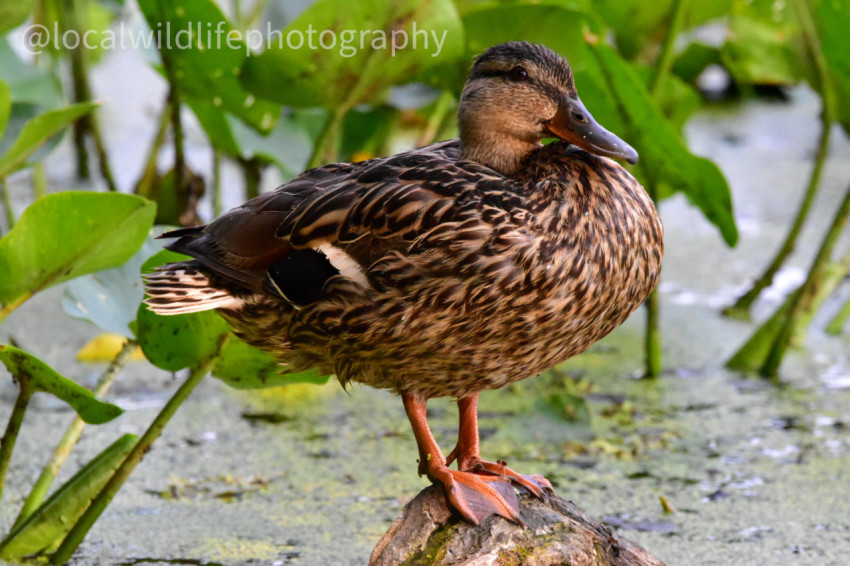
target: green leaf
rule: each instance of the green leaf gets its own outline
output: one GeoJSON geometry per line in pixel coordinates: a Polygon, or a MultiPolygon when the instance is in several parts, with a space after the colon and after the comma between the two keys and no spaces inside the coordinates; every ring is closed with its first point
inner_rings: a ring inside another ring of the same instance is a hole
{"type": "Polygon", "coordinates": [[[469,52],[467,53],[465,65],[468,69],[470,57],[481,53],[489,47],[499,43],[521,39],[546,45],[566,57],[575,71],[581,71],[587,62],[593,63],[581,38],[586,25],[598,29],[598,24],[586,14],[554,5],[512,5],[493,7],[472,11],[462,16],[469,52]]]}
{"type": "Polygon", "coordinates": [[[91,112],[97,107],[98,103],[80,103],[47,112],[30,120],[25,126],[10,148],[0,159],[0,180],[17,169],[24,166],[28,157],[50,138],[63,130],[78,118],[91,112]]]}
{"type": "MultiPolygon", "coordinates": [[[[694,113],[700,106],[701,99],[697,91],[674,74],[669,74],[663,78],[656,99],[656,104],[669,123],[678,134],[682,133],[684,126],[694,113]]],[[[631,65],[648,91],[654,75],[654,70],[644,66],[631,65]]]]}
{"type": "Polygon", "coordinates": [[[64,192],[50,195],[38,200],[26,209],[11,231],[0,240],[0,302],[7,303],[55,284],[89,273],[121,265],[136,252],[148,234],[155,212],[154,204],[138,196],[114,193],[64,192]]]}
{"type": "Polygon", "coordinates": [[[721,51],[722,59],[737,82],[745,84],[796,84],[806,75],[807,58],[802,40],[800,28],[794,9],[793,2],[778,2],[774,0],[734,0],[729,25],[729,36],[721,51]]]}
{"type": "MultiPolygon", "coordinates": [[[[185,368],[196,368],[205,363],[218,352],[221,342],[230,332],[228,324],[214,311],[177,315],[161,316],[149,310],[146,305],[141,304],[137,314],[137,337],[143,351],[148,360],[158,367],[167,371],[178,371],[185,368]]],[[[152,272],[154,268],[166,263],[182,261],[188,258],[180,254],[164,250],[151,257],[142,267],[142,273],[152,272]]]]}
{"type": "Polygon", "coordinates": [[[197,118],[213,147],[226,153],[227,155],[235,157],[242,157],[242,151],[232,131],[225,114],[211,104],[204,103],[199,101],[189,100],[188,104],[197,118]]]}
{"type": "Polygon", "coordinates": [[[117,406],[100,401],[87,389],[60,375],[45,363],[34,356],[11,345],[0,345],[0,359],[17,381],[26,381],[34,390],[50,393],[72,406],[83,420],[91,424],[101,424],[112,420],[124,412],[117,406]]]}
{"type": "Polygon", "coordinates": [[[63,308],[70,316],[89,321],[105,331],[122,335],[128,338],[134,338],[135,334],[129,326],[136,319],[138,306],[142,301],[144,294],[140,273],[142,265],[152,256],[163,249],[163,241],[156,239],[152,233],[137,252],[125,263],[119,267],[90,274],[69,281],[65,288],[62,299],[63,308]]]}
{"type": "Polygon", "coordinates": [[[247,48],[241,39],[241,35],[224,16],[218,6],[210,0],[181,0],[170,2],[158,0],[140,0],[138,3],[151,29],[163,34],[162,46],[167,49],[174,65],[177,84],[182,95],[187,98],[233,114],[259,131],[268,132],[273,128],[279,112],[278,106],[257,99],[243,88],[239,81],[242,66],[247,57],[247,48]]]}
{"type": "Polygon", "coordinates": [[[850,28],[850,7],[847,3],[833,0],[815,0],[813,14],[822,52],[827,64],[831,80],[831,85],[835,91],[836,110],[837,114],[836,118],[842,125],[846,132],[850,135],[850,106],[847,102],[850,98],[850,43],[847,39],[847,33],[850,28]]]}
{"type": "Polygon", "coordinates": [[[249,58],[245,63],[242,79],[247,89],[258,96],[283,104],[302,107],[320,106],[345,112],[356,104],[372,101],[392,85],[410,81],[431,69],[450,62],[458,61],[463,55],[463,30],[456,10],[451,0],[431,0],[424,2],[409,0],[366,0],[358,2],[343,0],[318,0],[298,17],[281,33],[279,42],[273,42],[261,55],[249,58]],[[326,47],[335,38],[334,48],[324,49],[318,41],[324,37],[326,47]],[[297,47],[300,38],[304,44],[297,47]]]}
{"type": "Polygon", "coordinates": [[[632,69],[609,46],[598,43],[591,46],[599,65],[599,69],[609,96],[615,100],[620,119],[625,129],[626,137],[640,153],[641,165],[655,182],[669,184],[673,189],[684,193],[720,231],[727,244],[731,246],[735,244],[738,236],[733,214],[729,187],[724,177],[716,165],[710,160],[693,155],[680,140],[657,106],[653,104],[647,91],[632,69]]]}
{"type": "Polygon", "coordinates": [[[32,12],[36,0],[8,0],[0,2],[0,33],[4,33],[23,24],[32,12]]]}
{"type": "Polygon", "coordinates": [[[289,113],[279,118],[273,130],[264,135],[248,127],[243,122],[221,112],[210,105],[194,102],[189,102],[191,107],[213,146],[231,157],[239,159],[259,159],[267,163],[274,164],[280,171],[284,179],[290,179],[304,170],[312,149],[312,142],[304,127],[289,113]]]}
{"type": "MultiPolygon", "coordinates": [[[[65,45],[80,41],[83,48],[83,56],[90,62],[96,62],[108,51],[116,48],[118,34],[109,28],[122,9],[118,6],[112,5],[107,1],[68,2],[64,3],[56,2],[39,2],[34,18],[35,22],[49,35],[46,42],[42,45],[31,44],[27,41],[23,40],[25,51],[37,55],[48,54],[58,61],[67,56],[70,50],[65,45]],[[66,36],[54,37],[54,31],[62,35],[67,28],[75,30],[66,36]],[[76,38],[71,33],[79,33],[76,38]]],[[[12,3],[8,0],[0,4],[12,3]]]]}
{"type": "MultiPolygon", "coordinates": [[[[20,135],[23,130],[31,120],[41,115],[45,112],[44,108],[34,103],[28,102],[21,102],[14,100],[15,96],[12,92],[13,101],[9,120],[3,136],[0,140],[0,157],[9,151],[20,135]]],[[[28,157],[26,166],[42,161],[48,155],[59,145],[63,137],[64,131],[50,138],[28,157]]]]}
{"type": "Polygon", "coordinates": [[[27,556],[53,552],[79,518],[85,511],[136,443],[138,436],[126,434],[109,446],[63,485],[31,515],[7,536],[0,544],[0,560],[16,561],[27,556]]]}
{"type": "MultiPolygon", "coordinates": [[[[622,55],[629,60],[635,59],[650,52],[664,40],[673,10],[674,0],[658,0],[651,2],[644,0],[595,0],[592,4],[595,12],[613,28],[617,37],[617,45],[622,55]]],[[[688,30],[714,19],[724,17],[728,12],[733,0],[700,0],[688,2],[685,8],[683,28],[688,30]]]]}
{"type": "Polygon", "coordinates": [[[330,379],[331,375],[325,375],[317,370],[287,373],[287,367],[278,363],[271,355],[255,348],[240,340],[232,339],[227,342],[216,360],[212,370],[212,375],[237,389],[254,389],[301,383],[309,383],[324,384],[330,379]]]}
{"type": "Polygon", "coordinates": [[[399,119],[400,112],[394,108],[384,105],[367,109],[356,108],[347,114],[343,123],[343,130],[340,148],[341,155],[346,159],[350,160],[355,153],[360,152],[374,156],[386,154],[388,141],[392,139],[392,131],[399,119]]]}
{"type": "Polygon", "coordinates": [[[2,138],[8,123],[11,111],[11,92],[6,82],[0,81],[0,140],[2,138]]]}

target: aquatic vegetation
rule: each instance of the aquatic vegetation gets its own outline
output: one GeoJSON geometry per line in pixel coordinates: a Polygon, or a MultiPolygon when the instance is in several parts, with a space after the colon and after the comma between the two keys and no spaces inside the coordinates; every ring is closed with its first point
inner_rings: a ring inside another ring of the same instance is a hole
{"type": "MultiPolygon", "coordinates": [[[[54,285],[66,285],[65,310],[123,339],[94,393],[88,392],[14,344],[0,345],[0,357],[20,387],[0,449],[0,494],[31,394],[48,391],[81,413],[58,445],[0,548],[0,557],[11,560],[39,553],[59,562],[70,555],[191,390],[209,373],[236,388],[254,389],[294,383],[324,383],[329,377],[317,373],[283,374],[272,358],[233,338],[216,314],[201,313],[166,319],[142,308],[138,274],[172,259],[150,238],[153,224],[192,224],[222,209],[225,164],[237,164],[245,197],[255,196],[270,173],[288,180],[309,166],[392,153],[400,146],[454,137],[457,99],[472,57],[494,44],[518,38],[547,45],[570,59],[579,88],[596,118],[636,147],[642,160],[632,171],[658,202],[680,192],[715,226],[723,242],[732,247],[739,238],[727,181],[714,163],[690,151],[681,133],[694,111],[732,93],[745,97],[786,85],[809,84],[822,100],[821,133],[802,204],[775,259],[732,310],[745,314],[794,247],[821,182],[833,126],[849,129],[850,109],[838,102],[850,97],[850,51],[843,35],[850,26],[850,12],[838,1],[711,0],[706,2],[617,0],[499,4],[443,0],[416,2],[318,0],[292,19],[281,2],[234,3],[231,12],[211,0],[139,0],[143,33],[162,31],[149,54],[150,67],[166,84],[143,165],[135,175],[115,175],[116,152],[102,130],[106,115],[90,76],[111,49],[106,38],[129,19],[127,5],[110,0],[42,0],[10,4],[2,9],[0,55],[0,190],[3,198],[5,235],[0,240],[0,323],[33,296],[54,285]],[[52,482],[87,423],[104,423],[121,413],[114,405],[100,401],[137,345],[153,365],[188,377],[141,438],[115,434],[116,441],[48,498],[52,482]],[[71,135],[79,187],[105,190],[55,192],[60,183],[45,173],[44,163],[66,131],[71,135]],[[188,123],[196,121],[213,158],[207,173],[187,156],[188,123]],[[7,181],[14,176],[33,185],[26,209],[18,216],[7,181]],[[89,33],[99,41],[66,46],[57,38],[89,33]],[[726,82],[719,89],[706,86],[705,76],[722,67],[726,82]],[[697,32],[721,27],[716,43],[704,43],[697,32]],[[37,25],[57,37],[39,48],[37,25]],[[69,506],[80,510],[66,526],[56,528],[69,506]],[[220,34],[184,33],[188,22],[220,34]],[[335,31],[333,48],[324,48],[321,31],[335,31]],[[301,37],[305,48],[293,49],[286,42],[301,37]],[[343,36],[342,29],[369,32],[343,36]]],[[[596,437],[565,442],[562,456],[625,459],[677,443],[678,435],[658,425],[627,399],[599,408],[590,383],[558,377],[538,390],[512,390],[515,413],[538,412],[562,426],[581,426],[592,419],[611,427],[596,437]]],[[[728,363],[734,369],[775,377],[789,344],[793,345],[850,269],[848,258],[835,258],[834,248],[850,210],[850,192],[835,215],[805,282],[728,363]]],[[[658,376],[663,371],[657,295],[650,297],[645,347],[646,375],[658,376]]],[[[835,316],[828,330],[838,334],[850,310],[848,302],[835,316]]],[[[287,419],[279,413],[261,412],[256,420],[287,419]]]]}

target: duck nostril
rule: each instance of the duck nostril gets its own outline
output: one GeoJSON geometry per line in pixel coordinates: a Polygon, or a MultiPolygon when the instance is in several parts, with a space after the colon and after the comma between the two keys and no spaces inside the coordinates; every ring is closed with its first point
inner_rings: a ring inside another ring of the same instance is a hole
{"type": "Polygon", "coordinates": [[[582,113],[578,112],[572,112],[572,117],[578,122],[584,123],[586,121],[585,117],[582,113]]]}

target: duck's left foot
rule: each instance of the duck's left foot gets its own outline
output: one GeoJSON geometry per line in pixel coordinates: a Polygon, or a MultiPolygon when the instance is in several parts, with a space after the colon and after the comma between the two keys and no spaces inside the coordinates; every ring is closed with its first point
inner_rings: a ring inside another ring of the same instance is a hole
{"type": "Polygon", "coordinates": [[[524,488],[541,500],[546,501],[548,498],[548,493],[554,493],[553,485],[546,478],[541,475],[526,475],[517,473],[507,467],[506,462],[502,461],[493,462],[485,461],[479,458],[476,458],[466,461],[460,471],[477,474],[492,475],[504,477],[510,480],[515,484],[524,488]]]}

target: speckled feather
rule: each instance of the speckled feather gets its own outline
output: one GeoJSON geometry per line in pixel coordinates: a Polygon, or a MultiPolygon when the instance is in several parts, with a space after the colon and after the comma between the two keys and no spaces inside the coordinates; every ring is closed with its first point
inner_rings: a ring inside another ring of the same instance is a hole
{"type": "Polygon", "coordinates": [[[580,352],[621,324],[642,302],[657,283],[663,251],[661,224],[651,200],[629,172],[604,154],[635,161],[637,155],[627,144],[594,122],[578,98],[568,63],[546,47],[516,42],[494,46],[477,59],[464,89],[459,112],[460,139],[354,164],[335,164],[309,171],[275,191],[258,197],[205,226],[179,230],[166,235],[179,238],[167,247],[194,257],[191,261],[167,265],[147,278],[148,306],[162,315],[216,308],[232,325],[237,335],[297,370],[315,366],[336,374],[342,383],[358,382],[427,399],[442,396],[464,397],[535,375],[580,352]],[[593,155],[563,140],[541,147],[539,139],[551,134],[591,150],[593,155]]]}
{"type": "Polygon", "coordinates": [[[527,156],[521,176],[512,180],[474,162],[458,160],[458,142],[446,142],[406,154],[349,165],[335,165],[311,171],[284,187],[229,213],[174,248],[180,251],[215,250],[213,257],[200,257],[200,263],[213,271],[209,285],[245,300],[239,308],[220,310],[241,338],[295,368],[317,366],[336,374],[342,383],[354,381],[381,388],[418,393],[424,397],[461,396],[469,392],[497,388],[538,373],[582,351],[615,328],[638,307],[657,282],[662,253],[662,229],[651,200],[631,175],[617,163],[557,141],[527,156]],[[263,221],[283,247],[314,248],[325,241],[348,253],[364,268],[366,287],[338,274],[326,282],[321,300],[300,309],[262,289],[263,269],[230,250],[232,240],[247,241],[232,225],[251,230],[256,216],[271,217],[263,221]],[[244,269],[242,281],[228,275],[232,269],[244,269]],[[246,285],[246,272],[256,279],[246,285]]]}

